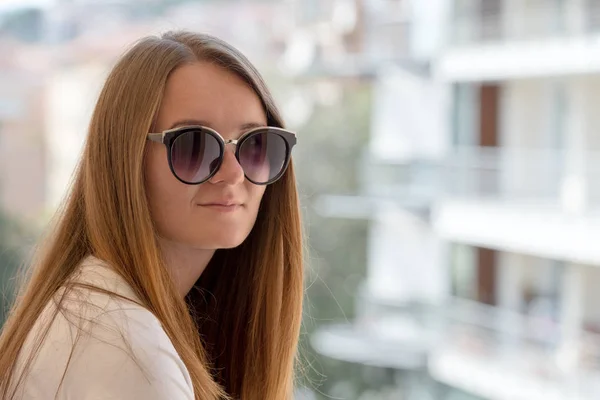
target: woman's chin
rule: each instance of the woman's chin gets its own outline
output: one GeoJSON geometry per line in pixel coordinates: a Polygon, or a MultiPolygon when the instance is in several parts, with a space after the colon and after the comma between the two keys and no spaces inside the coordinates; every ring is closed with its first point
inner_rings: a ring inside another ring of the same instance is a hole
{"type": "Polygon", "coordinates": [[[218,234],[204,240],[200,240],[196,241],[196,245],[200,248],[217,250],[220,249],[229,249],[237,247],[242,244],[245,239],[247,235],[230,234],[228,235],[218,234]]]}

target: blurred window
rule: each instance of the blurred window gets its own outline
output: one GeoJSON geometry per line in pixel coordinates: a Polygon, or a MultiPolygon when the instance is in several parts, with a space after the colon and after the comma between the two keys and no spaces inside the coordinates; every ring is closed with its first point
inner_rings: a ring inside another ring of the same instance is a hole
{"type": "Polygon", "coordinates": [[[587,23],[588,31],[596,32],[600,31],[600,0],[587,0],[586,7],[587,5],[587,9],[584,15],[587,16],[587,23]]]}
{"type": "Polygon", "coordinates": [[[480,0],[478,13],[480,24],[480,40],[496,40],[500,39],[502,32],[502,0],[480,0]]]}

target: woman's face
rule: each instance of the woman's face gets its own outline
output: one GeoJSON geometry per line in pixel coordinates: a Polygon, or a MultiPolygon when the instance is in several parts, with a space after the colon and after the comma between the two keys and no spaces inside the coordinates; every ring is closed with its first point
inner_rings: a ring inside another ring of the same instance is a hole
{"type": "MultiPolygon", "coordinates": [[[[181,182],[173,175],[169,167],[166,145],[148,141],[145,162],[146,185],[152,217],[162,238],[199,249],[233,248],[242,243],[250,232],[255,222],[265,187],[254,184],[245,179],[244,173],[235,156],[235,145],[227,144],[222,164],[214,176],[204,183],[197,185],[188,185],[181,182]],[[219,206],[233,202],[234,206],[219,206]]],[[[174,71],[168,80],[154,131],[159,132],[179,126],[202,125],[216,130],[225,140],[236,139],[252,125],[266,126],[267,122],[261,102],[255,92],[238,76],[210,63],[195,63],[183,66],[174,71]]]]}

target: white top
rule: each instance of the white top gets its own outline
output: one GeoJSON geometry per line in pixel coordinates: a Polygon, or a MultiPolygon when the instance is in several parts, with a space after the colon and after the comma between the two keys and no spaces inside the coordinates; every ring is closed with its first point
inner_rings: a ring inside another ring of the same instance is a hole
{"type": "MultiPolygon", "coordinates": [[[[130,399],[159,400],[194,400],[194,393],[189,373],[157,318],[148,310],[131,302],[87,289],[77,289],[66,297],[64,305],[66,312],[57,314],[39,351],[17,394],[17,399],[53,400],[58,399],[71,400],[130,399]],[[72,358],[65,373],[68,358],[72,358]],[[64,374],[64,381],[58,387],[64,374]],[[81,336],[76,340],[79,331],[81,336]]],[[[131,299],[137,299],[130,286],[113,270],[96,257],[88,257],[83,262],[75,279],[119,294],[131,299]]],[[[43,311],[26,341],[18,359],[16,381],[36,341],[34,337],[42,332],[44,324],[56,309],[54,302],[50,302],[43,311]]]]}

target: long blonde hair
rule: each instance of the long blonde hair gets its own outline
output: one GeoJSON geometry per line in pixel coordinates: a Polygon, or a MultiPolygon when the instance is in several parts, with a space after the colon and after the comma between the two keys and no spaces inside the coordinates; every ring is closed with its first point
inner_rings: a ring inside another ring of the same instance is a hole
{"type": "Polygon", "coordinates": [[[269,125],[283,127],[282,119],[265,84],[257,71],[246,58],[230,45],[211,36],[186,32],[170,32],[158,37],[147,37],[138,42],[121,58],[108,77],[93,113],[83,154],[69,195],[56,217],[55,227],[38,251],[31,274],[16,300],[0,337],[0,398],[14,398],[16,390],[10,389],[21,380],[15,371],[15,364],[26,338],[44,307],[55,299],[58,289],[69,286],[71,276],[84,257],[90,254],[108,262],[130,285],[144,306],[158,318],[190,373],[197,399],[239,398],[280,400],[291,397],[302,310],[303,284],[302,237],[294,170],[292,163],[282,178],[266,188],[254,228],[245,242],[235,249],[218,250],[192,291],[184,300],[176,293],[159,250],[146,196],[143,168],[146,138],[158,111],[167,79],[174,70],[183,64],[200,61],[210,62],[238,75],[254,90],[263,103],[269,125]]]}

